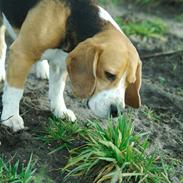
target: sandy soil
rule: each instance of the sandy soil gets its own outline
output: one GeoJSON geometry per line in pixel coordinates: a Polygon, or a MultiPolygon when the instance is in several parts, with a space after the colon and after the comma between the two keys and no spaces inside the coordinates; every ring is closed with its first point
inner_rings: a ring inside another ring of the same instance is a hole
{"type": "MultiPolygon", "coordinates": [[[[182,75],[183,69],[183,53],[175,53],[175,54],[152,57],[142,59],[143,63],[143,83],[141,93],[143,105],[140,110],[133,110],[127,107],[126,112],[133,112],[135,128],[136,132],[141,131],[146,131],[150,132],[151,150],[156,149],[162,152],[171,158],[175,158],[181,162],[176,168],[176,173],[171,178],[174,183],[178,182],[178,177],[183,176],[183,92],[183,79],[182,75]]],[[[33,153],[35,158],[38,159],[37,167],[45,170],[47,175],[55,182],[61,183],[63,176],[58,169],[64,166],[68,158],[68,152],[64,150],[51,155],[47,155],[51,150],[51,146],[43,144],[43,143],[35,139],[38,135],[46,126],[48,118],[51,114],[49,111],[47,95],[48,93],[48,82],[39,80],[35,78],[34,74],[31,74],[27,82],[24,97],[21,103],[21,114],[30,130],[14,134],[7,132],[2,126],[0,129],[0,139],[1,143],[0,150],[0,154],[2,154],[8,159],[16,154],[15,158],[24,161],[29,159],[31,153],[33,153]]],[[[142,39],[134,37],[130,37],[139,50],[141,57],[144,57],[153,53],[162,52],[178,49],[183,49],[183,25],[174,21],[175,20],[164,13],[162,17],[176,31],[172,31],[171,27],[164,40],[152,39],[142,39]]],[[[79,100],[73,97],[71,91],[69,81],[65,93],[66,102],[68,107],[72,109],[80,120],[83,122],[87,119],[95,118],[85,106],[85,101],[79,100]]],[[[115,14],[126,16],[137,16],[141,19],[148,18],[153,18],[162,15],[157,11],[150,13],[142,12],[130,5],[126,7],[122,6],[118,12],[115,8],[115,14]]],[[[67,181],[67,183],[76,183],[91,182],[89,177],[87,181],[75,179],[67,181]]],[[[2,83],[0,86],[0,97],[2,94],[2,83]]],[[[45,178],[45,182],[49,182],[47,178],[45,178]]],[[[0,112],[2,107],[0,102],[0,112]]],[[[109,7],[112,12],[113,8],[109,7]]]]}

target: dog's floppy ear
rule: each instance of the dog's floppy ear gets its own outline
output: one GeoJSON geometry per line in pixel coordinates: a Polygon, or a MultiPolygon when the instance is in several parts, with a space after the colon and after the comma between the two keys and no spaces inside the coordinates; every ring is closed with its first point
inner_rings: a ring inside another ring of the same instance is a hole
{"type": "Polygon", "coordinates": [[[136,59],[129,62],[129,65],[127,73],[127,86],[125,94],[125,103],[130,106],[134,108],[137,108],[141,106],[140,90],[141,86],[141,72],[142,64],[140,59],[139,56],[133,56],[129,59],[136,59]]]}
{"type": "Polygon", "coordinates": [[[98,47],[86,42],[87,43],[81,43],[69,54],[66,63],[67,61],[67,68],[72,85],[73,94],[78,97],[83,98],[85,98],[91,96],[94,91],[96,83],[96,73],[97,65],[99,57],[101,51],[98,47]]]}

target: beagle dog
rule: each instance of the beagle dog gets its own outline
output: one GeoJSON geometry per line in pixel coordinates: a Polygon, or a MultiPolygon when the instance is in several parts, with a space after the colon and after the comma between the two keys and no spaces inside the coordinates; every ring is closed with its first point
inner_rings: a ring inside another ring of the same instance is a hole
{"type": "MultiPolygon", "coordinates": [[[[31,0],[27,1],[23,0],[1,0],[0,5],[4,23],[8,32],[15,40],[11,46],[8,57],[8,65],[5,84],[2,98],[3,108],[1,116],[2,123],[16,131],[20,130],[24,128],[24,123],[22,118],[19,113],[19,104],[22,97],[25,80],[33,64],[38,60],[48,60],[49,64],[49,97],[51,110],[56,117],[61,118],[68,118],[72,121],[76,120],[75,114],[71,110],[67,109],[63,96],[67,75],[69,75],[71,82],[73,94],[77,97],[88,99],[88,105],[94,114],[102,118],[106,118],[110,116],[116,117],[121,110],[127,105],[137,108],[141,105],[141,101],[139,93],[141,85],[141,62],[137,51],[133,45],[107,11],[97,5],[94,0],[31,0]]],[[[6,47],[3,36],[5,29],[1,26],[1,39],[0,62],[4,62],[6,47]]],[[[0,75],[4,77],[4,71],[0,71],[0,75]]]]}

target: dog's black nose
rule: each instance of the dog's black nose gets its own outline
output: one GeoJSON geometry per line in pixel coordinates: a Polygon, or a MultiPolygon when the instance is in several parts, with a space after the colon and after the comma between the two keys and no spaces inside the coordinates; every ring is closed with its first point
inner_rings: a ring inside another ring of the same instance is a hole
{"type": "Polygon", "coordinates": [[[118,109],[116,105],[112,104],[110,107],[110,115],[114,118],[118,116],[118,109]]]}

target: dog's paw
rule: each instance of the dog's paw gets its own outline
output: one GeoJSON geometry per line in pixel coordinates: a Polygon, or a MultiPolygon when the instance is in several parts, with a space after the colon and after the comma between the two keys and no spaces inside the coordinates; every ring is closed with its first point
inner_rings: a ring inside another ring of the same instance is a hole
{"type": "Polygon", "coordinates": [[[5,77],[6,73],[4,68],[0,68],[0,82],[4,81],[5,79],[5,77]]]}
{"type": "Polygon", "coordinates": [[[41,60],[43,61],[38,61],[35,66],[35,69],[36,77],[40,79],[48,79],[49,77],[49,65],[47,60],[41,60]]]}
{"type": "Polygon", "coordinates": [[[76,117],[73,111],[69,109],[64,109],[66,110],[54,110],[53,113],[56,117],[62,119],[66,119],[73,122],[76,121],[76,117]]]}
{"type": "Polygon", "coordinates": [[[15,115],[6,120],[2,122],[2,124],[10,128],[15,132],[19,131],[20,130],[24,129],[24,122],[21,116],[19,115],[15,115]]]}

